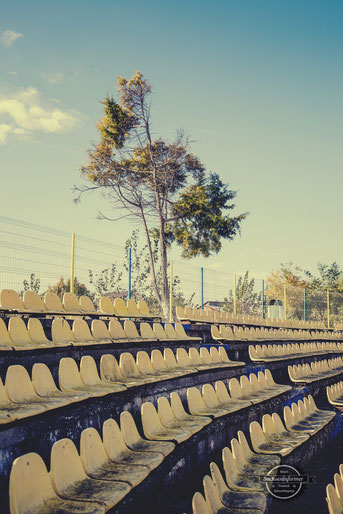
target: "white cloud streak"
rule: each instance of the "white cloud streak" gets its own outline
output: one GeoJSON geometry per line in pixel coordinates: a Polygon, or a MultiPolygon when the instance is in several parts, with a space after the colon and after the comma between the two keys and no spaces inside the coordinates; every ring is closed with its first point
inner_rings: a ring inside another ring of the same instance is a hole
{"type": "Polygon", "coordinates": [[[27,137],[31,136],[35,133],[45,133],[49,134],[66,132],[75,126],[79,119],[79,113],[71,110],[67,111],[51,106],[43,106],[41,96],[37,89],[32,87],[20,90],[10,95],[0,95],[0,144],[6,143],[10,135],[21,137],[27,137]]]}
{"type": "Polygon", "coordinates": [[[18,38],[25,37],[20,33],[16,33],[15,31],[11,30],[5,30],[0,37],[0,40],[3,45],[7,47],[11,47],[15,42],[18,38]]]}

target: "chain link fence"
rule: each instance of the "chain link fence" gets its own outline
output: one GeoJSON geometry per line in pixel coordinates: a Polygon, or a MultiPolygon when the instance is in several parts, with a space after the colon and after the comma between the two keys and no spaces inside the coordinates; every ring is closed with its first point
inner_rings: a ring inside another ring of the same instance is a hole
{"type": "MultiPolygon", "coordinates": [[[[131,270],[131,296],[137,300],[144,298],[152,309],[158,309],[151,280],[151,271],[147,253],[143,243],[139,244],[136,233],[124,247],[108,242],[96,240],[76,234],[74,249],[72,233],[32,224],[27,222],[0,216],[0,288],[14,289],[22,295],[25,290],[34,289],[42,295],[49,290],[55,290],[61,297],[64,291],[70,291],[70,278],[73,272],[74,280],[74,290],[78,295],[88,294],[96,304],[101,295],[127,298],[129,290],[129,270],[131,270]]],[[[298,287],[278,281],[271,282],[261,279],[261,274],[237,274],[227,273],[211,268],[202,268],[186,261],[175,261],[173,263],[173,305],[215,308],[243,314],[263,315],[268,316],[270,303],[282,304],[279,317],[284,316],[289,319],[320,321],[331,326],[343,324],[343,293],[298,287]]]]}

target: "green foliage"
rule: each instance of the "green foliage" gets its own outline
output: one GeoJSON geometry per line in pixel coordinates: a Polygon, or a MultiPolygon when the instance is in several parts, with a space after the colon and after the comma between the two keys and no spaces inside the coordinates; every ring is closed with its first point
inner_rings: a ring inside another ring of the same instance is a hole
{"type": "Polygon", "coordinates": [[[23,282],[23,289],[19,294],[23,299],[24,292],[28,290],[37,291],[35,292],[39,293],[40,287],[40,278],[36,277],[35,273],[31,273],[30,276],[29,280],[24,279],[23,282]]]}
{"type": "Polygon", "coordinates": [[[121,286],[122,282],[123,272],[118,271],[118,264],[113,263],[110,268],[106,268],[102,270],[98,273],[91,270],[89,270],[89,282],[94,286],[96,294],[99,297],[108,295],[110,293],[117,293],[121,291],[121,286]]]}
{"type": "MultiPolygon", "coordinates": [[[[66,282],[62,276],[59,280],[54,286],[49,286],[47,290],[54,292],[62,299],[65,292],[70,292],[70,286],[71,282],[68,278],[66,282]]],[[[74,281],[74,293],[79,297],[83,295],[88,296],[93,302],[94,298],[94,294],[87,288],[85,284],[79,282],[75,276],[74,281]]]]}
{"type": "Polygon", "coordinates": [[[196,185],[191,185],[182,192],[178,201],[174,203],[173,214],[178,220],[174,222],[173,229],[174,240],[183,247],[182,256],[186,258],[190,258],[202,255],[207,257],[213,253],[218,253],[222,246],[221,239],[232,240],[240,231],[241,222],[246,218],[247,213],[234,217],[224,213],[233,209],[236,205],[228,203],[235,198],[237,193],[228,189],[227,185],[223,184],[218,175],[211,172],[207,179],[201,178],[196,185]]]}
{"type": "MultiPolygon", "coordinates": [[[[255,290],[255,278],[249,278],[249,271],[246,271],[245,275],[237,277],[236,288],[236,292],[237,312],[252,315],[261,315],[261,310],[262,299],[260,291],[258,294],[255,290]]],[[[234,300],[234,292],[231,288],[229,292],[229,296],[224,299],[225,304],[223,309],[224,311],[233,312],[234,300]]]]}
{"type": "Polygon", "coordinates": [[[129,135],[129,131],[133,128],[135,122],[135,118],[127,113],[119,104],[114,101],[113,97],[106,96],[105,100],[101,102],[104,106],[104,116],[101,121],[97,123],[97,127],[100,133],[102,138],[108,142],[116,148],[121,148],[124,144],[126,139],[129,135]]]}

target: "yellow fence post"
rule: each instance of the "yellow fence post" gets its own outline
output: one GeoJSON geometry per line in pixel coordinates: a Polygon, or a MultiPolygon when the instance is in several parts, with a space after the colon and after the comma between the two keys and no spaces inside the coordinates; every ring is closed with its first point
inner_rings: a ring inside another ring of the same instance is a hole
{"type": "Polygon", "coordinates": [[[173,260],[171,260],[170,263],[170,307],[169,318],[171,324],[173,321],[173,260]]]}
{"type": "Polygon", "coordinates": [[[70,286],[70,292],[74,293],[74,280],[75,260],[75,233],[72,234],[71,254],[71,267],[70,286]]]}
{"type": "Polygon", "coordinates": [[[284,285],[284,317],[286,321],[287,319],[287,291],[286,282],[284,285]]]}
{"type": "Polygon", "coordinates": [[[233,300],[233,312],[236,316],[237,312],[237,297],[236,286],[237,288],[236,274],[234,274],[234,283],[233,300]]]}
{"type": "Polygon", "coordinates": [[[329,330],[330,326],[330,293],[328,289],[327,291],[327,327],[329,330]]]}

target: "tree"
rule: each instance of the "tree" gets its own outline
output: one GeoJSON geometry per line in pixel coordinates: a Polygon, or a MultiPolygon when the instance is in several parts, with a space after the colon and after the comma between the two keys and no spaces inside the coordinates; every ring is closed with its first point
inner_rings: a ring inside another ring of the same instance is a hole
{"type": "Polygon", "coordinates": [[[153,138],[150,101],[151,85],[139,71],[129,81],[123,77],[118,77],[119,102],[109,95],[103,100],[104,116],[97,125],[101,140],[89,152],[89,163],[81,168],[81,174],[90,184],[74,187],[77,194],[75,201],[79,201],[85,191],[101,191],[110,202],[112,207],[121,213],[114,219],[99,213],[100,218],[116,221],[126,218],[138,221],[144,229],[148,250],[154,295],[166,314],[169,306],[169,289],[167,273],[167,248],[173,243],[182,246],[182,257],[189,258],[200,255],[207,256],[220,251],[223,239],[232,240],[240,231],[241,224],[247,213],[236,216],[230,215],[235,205],[231,203],[237,192],[229,190],[216,173],[208,173],[198,158],[188,151],[189,142],[182,131],[178,132],[173,142],[153,138]],[[154,257],[154,241],[158,242],[158,262],[154,257]]]}
{"type": "MultiPolygon", "coordinates": [[[[62,300],[64,292],[70,292],[70,286],[71,282],[69,278],[65,283],[63,276],[59,280],[54,286],[48,286],[48,291],[55,292],[62,300]]],[[[79,282],[75,276],[74,281],[74,292],[78,297],[84,295],[90,297],[92,301],[95,295],[87,288],[85,284],[79,282]]]]}
{"type": "MultiPolygon", "coordinates": [[[[237,309],[239,313],[254,315],[260,314],[261,310],[261,293],[255,292],[255,278],[249,278],[249,271],[246,271],[245,276],[239,276],[237,280],[236,287],[236,295],[237,309]]],[[[234,300],[234,291],[230,289],[228,298],[224,298],[225,305],[224,306],[224,310],[229,312],[233,312],[234,300]]]]}
{"type": "Polygon", "coordinates": [[[24,279],[23,281],[23,285],[24,289],[19,293],[22,298],[23,296],[25,291],[30,290],[34,291],[39,292],[40,288],[40,278],[36,277],[35,273],[31,273],[30,276],[29,280],[24,279]]]}

